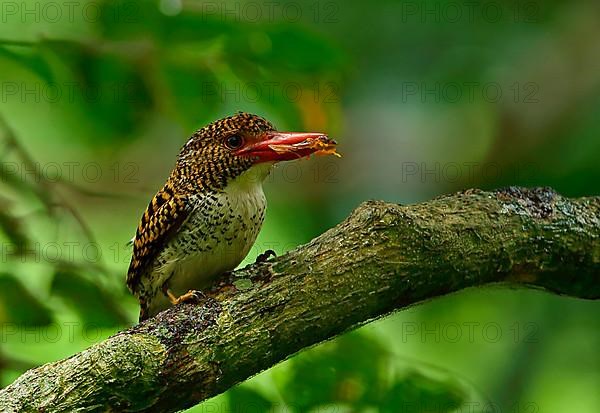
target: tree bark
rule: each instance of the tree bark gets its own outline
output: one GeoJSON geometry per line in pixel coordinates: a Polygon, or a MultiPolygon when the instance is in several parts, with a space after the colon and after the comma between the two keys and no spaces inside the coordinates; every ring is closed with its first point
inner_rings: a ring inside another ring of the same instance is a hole
{"type": "Polygon", "coordinates": [[[68,358],[30,370],[0,392],[0,411],[150,411],[169,412],[187,408],[219,393],[307,347],[394,311],[466,288],[495,284],[531,287],[585,299],[600,299],[600,197],[568,199],[547,188],[528,189],[510,188],[493,192],[471,190],[419,204],[406,206],[371,201],[362,204],[343,222],[305,245],[272,260],[252,265],[225,276],[201,304],[181,304],[68,358]]]}

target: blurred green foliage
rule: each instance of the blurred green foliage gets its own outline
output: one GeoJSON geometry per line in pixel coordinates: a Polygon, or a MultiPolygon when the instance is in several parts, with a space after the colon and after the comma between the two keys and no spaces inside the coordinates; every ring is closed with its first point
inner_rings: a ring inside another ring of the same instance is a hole
{"type": "MultiPolygon", "coordinates": [[[[278,387],[284,411],[301,412],[334,411],[378,411],[388,413],[401,411],[412,412],[434,411],[442,413],[455,411],[465,405],[469,399],[471,390],[455,380],[424,373],[413,366],[408,367],[392,357],[380,343],[363,335],[351,333],[320,347],[318,351],[309,350],[292,359],[288,366],[289,372],[285,380],[281,380],[278,387]]],[[[229,409],[233,411],[272,412],[279,401],[268,399],[247,385],[241,385],[229,391],[229,409]]]]}
{"type": "MultiPolygon", "coordinates": [[[[130,254],[127,244],[149,199],[165,180],[178,151],[192,131],[217,118],[241,110],[263,114],[281,129],[325,131],[338,139],[343,159],[317,159],[279,166],[264,184],[270,204],[265,226],[247,261],[269,248],[280,253],[314,237],[346,216],[361,201],[374,198],[407,203],[470,187],[493,188],[506,185],[547,185],[570,197],[600,194],[600,52],[600,8],[595,1],[391,1],[283,1],[279,2],[168,0],[146,1],[16,2],[5,0],[0,6],[0,115],[7,124],[0,127],[0,235],[2,263],[0,279],[0,376],[4,386],[29,367],[70,355],[135,322],[137,305],[123,285],[130,254]]],[[[495,411],[510,412],[597,412],[600,408],[600,309],[593,303],[528,292],[486,290],[469,292],[441,299],[364,326],[357,332],[306,351],[191,411],[273,412],[278,411],[397,412],[495,411]]]]}

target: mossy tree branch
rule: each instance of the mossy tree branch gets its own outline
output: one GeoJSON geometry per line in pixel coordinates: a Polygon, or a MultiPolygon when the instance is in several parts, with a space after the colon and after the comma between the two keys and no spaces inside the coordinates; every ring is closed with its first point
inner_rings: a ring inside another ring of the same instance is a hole
{"type": "Polygon", "coordinates": [[[0,411],[174,411],[188,407],[219,393],[307,347],[399,309],[459,290],[496,283],[525,286],[585,299],[600,299],[600,197],[567,199],[550,190],[512,188],[493,192],[468,191],[408,207],[372,201],[362,204],[346,220],[307,244],[268,262],[253,265],[229,275],[210,293],[211,299],[199,305],[183,304],[116,335],[72,357],[30,370],[0,393],[0,411]]]}

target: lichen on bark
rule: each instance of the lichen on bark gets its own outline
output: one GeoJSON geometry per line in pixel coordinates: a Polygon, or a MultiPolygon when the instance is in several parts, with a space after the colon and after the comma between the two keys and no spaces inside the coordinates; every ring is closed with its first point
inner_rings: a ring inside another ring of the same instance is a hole
{"type": "Polygon", "coordinates": [[[0,392],[0,411],[156,411],[167,412],[183,409],[221,392],[305,348],[397,310],[466,288],[496,284],[530,287],[586,299],[600,299],[600,197],[568,199],[547,188],[508,188],[493,192],[470,190],[419,204],[406,206],[372,201],[363,203],[343,222],[310,242],[284,255],[263,263],[258,263],[224,276],[201,305],[182,304],[118,334],[72,357],[31,370],[0,392]]]}

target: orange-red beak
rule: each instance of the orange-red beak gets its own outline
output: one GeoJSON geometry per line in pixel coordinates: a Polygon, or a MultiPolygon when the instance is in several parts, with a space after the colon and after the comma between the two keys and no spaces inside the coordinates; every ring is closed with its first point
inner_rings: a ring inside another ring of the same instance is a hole
{"type": "Polygon", "coordinates": [[[335,153],[335,148],[336,142],[328,138],[326,134],[318,133],[290,132],[276,132],[275,131],[265,133],[261,140],[255,143],[249,145],[237,151],[236,155],[256,157],[258,162],[275,162],[291,160],[307,157],[316,153],[335,153]]]}

